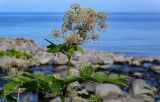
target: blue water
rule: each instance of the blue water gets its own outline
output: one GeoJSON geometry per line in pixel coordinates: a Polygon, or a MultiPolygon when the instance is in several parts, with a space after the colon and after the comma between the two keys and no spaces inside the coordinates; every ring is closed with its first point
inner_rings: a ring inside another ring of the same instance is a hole
{"type": "MultiPolygon", "coordinates": [[[[107,16],[108,16],[107,21],[109,27],[108,28],[105,32],[100,32],[101,36],[101,39],[95,43],[94,42],[90,42],[85,45],[82,46],[87,49],[92,49],[108,51],[113,52],[120,53],[132,56],[160,56],[160,13],[108,13],[107,16]]],[[[53,28],[58,28],[60,27],[63,20],[63,13],[0,13],[0,37],[14,38],[18,37],[29,38],[35,40],[36,43],[41,46],[44,47],[48,44],[44,39],[49,37],[48,35],[53,28]]]]}

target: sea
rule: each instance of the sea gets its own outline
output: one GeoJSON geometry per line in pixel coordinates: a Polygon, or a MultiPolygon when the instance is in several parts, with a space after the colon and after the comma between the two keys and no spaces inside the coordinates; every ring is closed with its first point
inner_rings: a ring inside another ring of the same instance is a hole
{"type": "MultiPolygon", "coordinates": [[[[90,50],[98,50],[117,53],[123,54],[129,56],[136,56],[155,57],[160,56],[160,13],[106,13],[107,17],[106,21],[108,26],[107,30],[99,32],[100,38],[98,41],[94,42],[93,41],[85,43],[85,44],[81,46],[85,49],[90,50]]],[[[23,38],[32,39],[36,42],[35,43],[42,47],[45,47],[49,44],[43,39],[50,39],[49,35],[52,29],[58,29],[60,28],[63,21],[63,17],[64,13],[0,13],[0,38],[23,38]]],[[[56,39],[52,39],[57,43],[61,42],[60,41],[56,39]]]]}

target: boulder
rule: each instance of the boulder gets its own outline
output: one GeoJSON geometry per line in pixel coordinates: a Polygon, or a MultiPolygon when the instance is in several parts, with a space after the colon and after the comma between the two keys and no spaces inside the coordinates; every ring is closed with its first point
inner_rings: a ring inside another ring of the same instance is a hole
{"type": "Polygon", "coordinates": [[[89,102],[88,99],[86,99],[76,96],[72,96],[74,97],[69,97],[65,99],[65,102],[89,102]]]}
{"type": "Polygon", "coordinates": [[[135,98],[127,94],[128,95],[125,95],[122,97],[114,99],[109,99],[102,101],[105,102],[142,102],[142,101],[135,98]]]}
{"type": "Polygon", "coordinates": [[[37,62],[35,60],[29,59],[31,60],[26,60],[14,58],[5,57],[1,57],[0,60],[1,64],[0,62],[0,69],[1,67],[3,71],[11,71],[9,70],[16,67],[16,69],[20,71],[21,70],[27,70],[29,67],[37,65],[37,62]]]}
{"type": "Polygon", "coordinates": [[[121,89],[117,86],[113,84],[100,84],[96,85],[95,91],[95,95],[96,95],[104,99],[107,99],[116,98],[122,95],[123,95],[123,93],[121,89]]]}
{"type": "Polygon", "coordinates": [[[153,63],[158,64],[160,64],[160,57],[156,57],[158,58],[153,58],[153,63]]]}
{"type": "Polygon", "coordinates": [[[140,78],[144,77],[143,76],[143,74],[139,72],[135,72],[134,74],[133,72],[133,77],[140,78]]]}
{"type": "Polygon", "coordinates": [[[105,96],[105,100],[106,98],[107,100],[119,98],[121,95],[119,93],[115,92],[110,92],[105,96]]]}
{"type": "Polygon", "coordinates": [[[124,99],[126,100],[120,99],[116,99],[106,100],[102,102],[142,102],[142,101],[132,98],[130,99],[124,99]]]}
{"type": "MultiPolygon", "coordinates": [[[[65,102],[88,102],[88,100],[86,99],[75,96],[76,97],[67,97],[65,98],[65,102]]],[[[61,102],[61,98],[59,97],[57,97],[53,99],[48,102],[61,102]]]]}
{"type": "Polygon", "coordinates": [[[132,81],[130,90],[130,94],[133,94],[131,95],[137,99],[141,100],[142,102],[145,101],[143,102],[147,101],[151,102],[155,102],[155,97],[154,99],[155,94],[154,93],[151,89],[151,88],[144,80],[140,79],[135,79],[137,80],[132,81]]]}
{"type": "Polygon", "coordinates": [[[137,79],[133,81],[132,81],[131,85],[132,87],[130,91],[131,92],[133,96],[141,94],[148,93],[152,95],[154,95],[153,91],[150,90],[152,88],[143,80],[141,79],[137,79]],[[149,89],[149,88],[150,88],[150,89],[149,89]]]}
{"type": "Polygon", "coordinates": [[[50,64],[56,61],[52,61],[53,57],[53,55],[46,52],[38,51],[40,52],[36,52],[38,53],[34,55],[33,58],[34,59],[40,64],[44,65],[45,64],[50,64]]]}
{"type": "Polygon", "coordinates": [[[94,65],[104,65],[105,64],[103,59],[102,61],[100,58],[95,58],[97,59],[89,59],[91,60],[91,64],[94,65]]]}
{"type": "Polygon", "coordinates": [[[58,55],[53,57],[52,62],[53,65],[63,65],[67,64],[67,60],[68,61],[66,56],[64,54],[60,54],[58,55]]]}
{"type": "Polygon", "coordinates": [[[24,39],[22,38],[18,39],[4,38],[0,38],[0,50],[5,50],[3,51],[9,50],[14,48],[19,51],[27,52],[33,59],[34,60],[40,64],[59,64],[57,65],[65,64],[67,63],[67,59],[65,55],[61,54],[58,56],[54,56],[53,54],[49,53],[48,53],[46,49],[42,48],[35,44],[33,40],[24,39]]]}
{"type": "Polygon", "coordinates": [[[55,69],[56,73],[59,73],[67,70],[67,66],[66,65],[63,65],[59,66],[55,66],[55,69]]]}
{"type": "Polygon", "coordinates": [[[78,91],[82,90],[82,85],[77,81],[75,82],[74,82],[68,85],[68,89],[73,89],[78,91]]]}
{"type": "Polygon", "coordinates": [[[160,65],[153,65],[155,66],[151,66],[151,69],[152,71],[160,74],[160,65]]]}
{"type": "Polygon", "coordinates": [[[153,63],[154,62],[154,58],[148,57],[149,58],[144,58],[145,63],[153,63]]]}
{"type": "Polygon", "coordinates": [[[93,92],[94,94],[95,90],[97,84],[96,83],[86,82],[84,86],[87,91],[89,92],[93,92]]]}
{"type": "Polygon", "coordinates": [[[87,89],[83,89],[83,90],[77,92],[77,94],[82,95],[89,95],[89,93],[85,90],[87,89]]]}
{"type": "MultiPolygon", "coordinates": [[[[60,79],[63,79],[67,77],[67,71],[65,71],[58,73],[54,73],[53,76],[60,79]]],[[[79,75],[79,70],[71,67],[70,72],[71,76],[75,76],[79,75]]]]}
{"type": "Polygon", "coordinates": [[[107,65],[93,65],[91,66],[95,69],[93,70],[101,70],[105,71],[111,69],[111,66],[107,65]]]}
{"type": "Polygon", "coordinates": [[[143,63],[137,60],[132,60],[134,61],[130,61],[129,64],[131,66],[135,67],[139,67],[143,66],[143,63]]]}
{"type": "Polygon", "coordinates": [[[61,102],[61,98],[59,97],[55,97],[55,98],[49,101],[50,102],[61,102]]]}
{"type": "Polygon", "coordinates": [[[102,59],[104,59],[104,63],[107,64],[113,64],[114,62],[112,58],[107,56],[104,58],[102,59]]]}
{"type": "Polygon", "coordinates": [[[81,67],[83,64],[83,66],[87,66],[91,64],[88,58],[83,56],[84,57],[79,58],[81,59],[75,60],[74,59],[76,58],[72,59],[71,60],[71,65],[72,65],[77,68],[81,67]]]}
{"type": "Polygon", "coordinates": [[[125,57],[120,55],[115,56],[117,55],[114,55],[113,58],[114,63],[117,64],[122,64],[122,65],[127,63],[128,61],[129,60],[125,57]]]}

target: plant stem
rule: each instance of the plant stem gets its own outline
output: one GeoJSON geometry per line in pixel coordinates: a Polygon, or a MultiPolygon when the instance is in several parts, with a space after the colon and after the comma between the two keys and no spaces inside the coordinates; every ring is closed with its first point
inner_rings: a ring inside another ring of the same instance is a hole
{"type": "Polygon", "coordinates": [[[70,61],[71,57],[69,55],[68,57],[68,61],[67,65],[68,64],[67,74],[68,78],[70,75],[70,61]]]}
{"type": "Polygon", "coordinates": [[[65,97],[63,95],[61,98],[61,102],[65,102],[65,97]]]}
{"type": "Polygon", "coordinates": [[[62,97],[61,98],[61,102],[65,102],[66,93],[67,89],[67,85],[66,85],[63,90],[62,97]]]}
{"type": "MultiPolygon", "coordinates": [[[[63,90],[63,93],[61,98],[61,102],[65,102],[65,98],[67,89],[67,84],[63,90]]],[[[70,63],[71,57],[69,56],[67,56],[68,60],[67,65],[68,63],[67,73],[68,78],[70,75],[70,63]]]]}
{"type": "Polygon", "coordinates": [[[19,102],[20,94],[20,87],[18,90],[17,102],[19,102]]]}

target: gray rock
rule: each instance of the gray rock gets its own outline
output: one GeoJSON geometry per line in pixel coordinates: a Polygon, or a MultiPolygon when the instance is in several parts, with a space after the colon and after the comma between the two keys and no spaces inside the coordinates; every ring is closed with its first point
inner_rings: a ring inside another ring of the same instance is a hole
{"type": "Polygon", "coordinates": [[[136,98],[129,95],[125,95],[125,96],[119,98],[113,99],[105,100],[102,102],[143,102],[141,100],[137,99],[136,98]]]}
{"type": "Polygon", "coordinates": [[[53,63],[55,61],[52,62],[53,56],[53,55],[43,51],[38,51],[40,52],[36,52],[38,53],[32,57],[40,64],[45,65],[43,64],[48,64],[53,63]]]}
{"type": "Polygon", "coordinates": [[[77,92],[77,94],[83,95],[81,94],[89,95],[89,93],[85,90],[87,89],[83,89],[83,90],[77,92]]]}
{"type": "Polygon", "coordinates": [[[132,60],[134,61],[130,61],[129,64],[131,66],[138,67],[143,66],[143,63],[137,60],[132,60]]]}
{"type": "Polygon", "coordinates": [[[118,99],[114,99],[103,101],[104,102],[143,102],[141,101],[133,98],[131,99],[127,99],[125,100],[121,99],[123,100],[118,99]]]}
{"type": "Polygon", "coordinates": [[[95,95],[96,95],[102,98],[108,97],[106,96],[108,95],[112,92],[113,93],[115,93],[119,95],[123,95],[123,93],[121,89],[117,86],[113,84],[98,84],[97,86],[96,84],[95,95]]]}
{"type": "Polygon", "coordinates": [[[133,72],[133,76],[137,78],[142,78],[143,76],[143,74],[139,72],[135,72],[134,74],[133,72]]]}
{"type": "Polygon", "coordinates": [[[89,92],[95,92],[95,89],[97,84],[96,83],[86,82],[88,83],[84,83],[86,84],[84,85],[86,90],[89,92]]]}
{"type": "MultiPolygon", "coordinates": [[[[74,97],[67,97],[65,98],[65,102],[90,102],[87,100],[76,96],[74,97]]],[[[61,98],[59,97],[57,97],[55,98],[48,102],[61,102],[61,98]]]]}
{"type": "Polygon", "coordinates": [[[119,55],[115,56],[113,56],[113,60],[115,64],[125,64],[129,61],[128,60],[126,57],[119,55]]]}
{"type": "Polygon", "coordinates": [[[111,66],[107,65],[92,65],[95,70],[107,70],[111,69],[111,66]]]}
{"type": "Polygon", "coordinates": [[[151,66],[151,69],[152,71],[160,74],[160,66],[156,65],[158,66],[151,66]]]}
{"type": "Polygon", "coordinates": [[[141,63],[144,63],[145,62],[145,58],[141,57],[136,57],[132,59],[134,60],[132,61],[137,61],[141,63]]]}
{"type": "Polygon", "coordinates": [[[41,48],[35,44],[32,40],[24,39],[14,39],[0,38],[0,50],[5,50],[3,51],[9,50],[14,48],[19,51],[27,52],[33,59],[34,60],[40,64],[66,64],[67,60],[67,59],[63,54],[59,55],[59,57],[47,52],[46,49],[42,48],[41,48]]]}
{"type": "Polygon", "coordinates": [[[98,58],[94,59],[89,59],[91,60],[91,64],[94,65],[104,65],[105,64],[104,61],[98,58]]]}
{"type": "Polygon", "coordinates": [[[70,87],[74,88],[76,91],[77,89],[77,91],[82,89],[82,85],[77,81],[72,83],[68,86],[68,89],[70,89],[70,87]]]}
{"type": "Polygon", "coordinates": [[[82,66],[86,66],[91,64],[88,58],[83,56],[81,58],[77,60],[76,58],[76,60],[72,59],[71,61],[71,65],[72,65],[77,68],[81,67],[82,66]]]}
{"type": "Polygon", "coordinates": [[[88,100],[77,96],[73,96],[75,97],[70,97],[72,98],[64,102],[90,102],[88,100]]]}
{"type": "Polygon", "coordinates": [[[156,57],[158,58],[153,58],[153,63],[160,63],[160,57],[156,57]]]}
{"type": "Polygon", "coordinates": [[[114,62],[112,58],[107,56],[104,58],[102,59],[104,59],[104,63],[107,64],[113,64],[114,62]]]}
{"type": "Polygon", "coordinates": [[[55,69],[56,73],[59,73],[67,70],[67,66],[65,65],[59,65],[61,66],[56,66],[55,69]]]}
{"type": "Polygon", "coordinates": [[[119,99],[111,99],[109,100],[102,101],[105,102],[126,102],[119,99]]]}
{"type": "Polygon", "coordinates": [[[59,54],[58,56],[54,56],[52,60],[52,64],[57,65],[62,65],[67,64],[67,60],[68,61],[66,56],[63,54],[59,54]]]}
{"type": "Polygon", "coordinates": [[[50,102],[61,102],[61,98],[59,97],[55,97],[55,98],[49,101],[50,102]]]}
{"type": "Polygon", "coordinates": [[[154,95],[154,93],[150,90],[146,88],[151,88],[144,80],[140,79],[135,79],[137,80],[132,81],[131,85],[132,87],[130,91],[131,92],[133,96],[141,94],[148,93],[152,95],[154,95]]]}
{"type": "Polygon", "coordinates": [[[0,60],[1,64],[0,62],[0,69],[1,67],[3,71],[11,71],[11,69],[16,67],[17,71],[20,70],[18,71],[22,70],[26,70],[30,67],[38,64],[37,63],[35,60],[29,59],[31,60],[26,60],[14,58],[5,57],[1,57],[0,60]]]}
{"type": "Polygon", "coordinates": [[[153,63],[154,62],[154,58],[150,58],[152,57],[148,58],[144,58],[144,62],[149,63],[153,63]]]}
{"type": "Polygon", "coordinates": [[[130,93],[135,97],[138,99],[143,100],[141,101],[145,101],[154,102],[155,100],[154,96],[155,96],[154,92],[150,89],[152,88],[143,80],[141,79],[138,79],[134,80],[131,84],[132,87],[130,89],[130,93]],[[148,95],[149,94],[151,95],[148,95]]]}
{"type": "Polygon", "coordinates": [[[119,99],[112,99],[110,100],[106,100],[102,102],[126,102],[119,99]]]}
{"type": "MultiPolygon", "coordinates": [[[[67,77],[67,71],[64,71],[59,73],[55,73],[52,75],[58,78],[63,79],[67,77]]],[[[71,67],[70,74],[71,72],[71,76],[74,76],[79,75],[79,70],[71,67]]]]}

